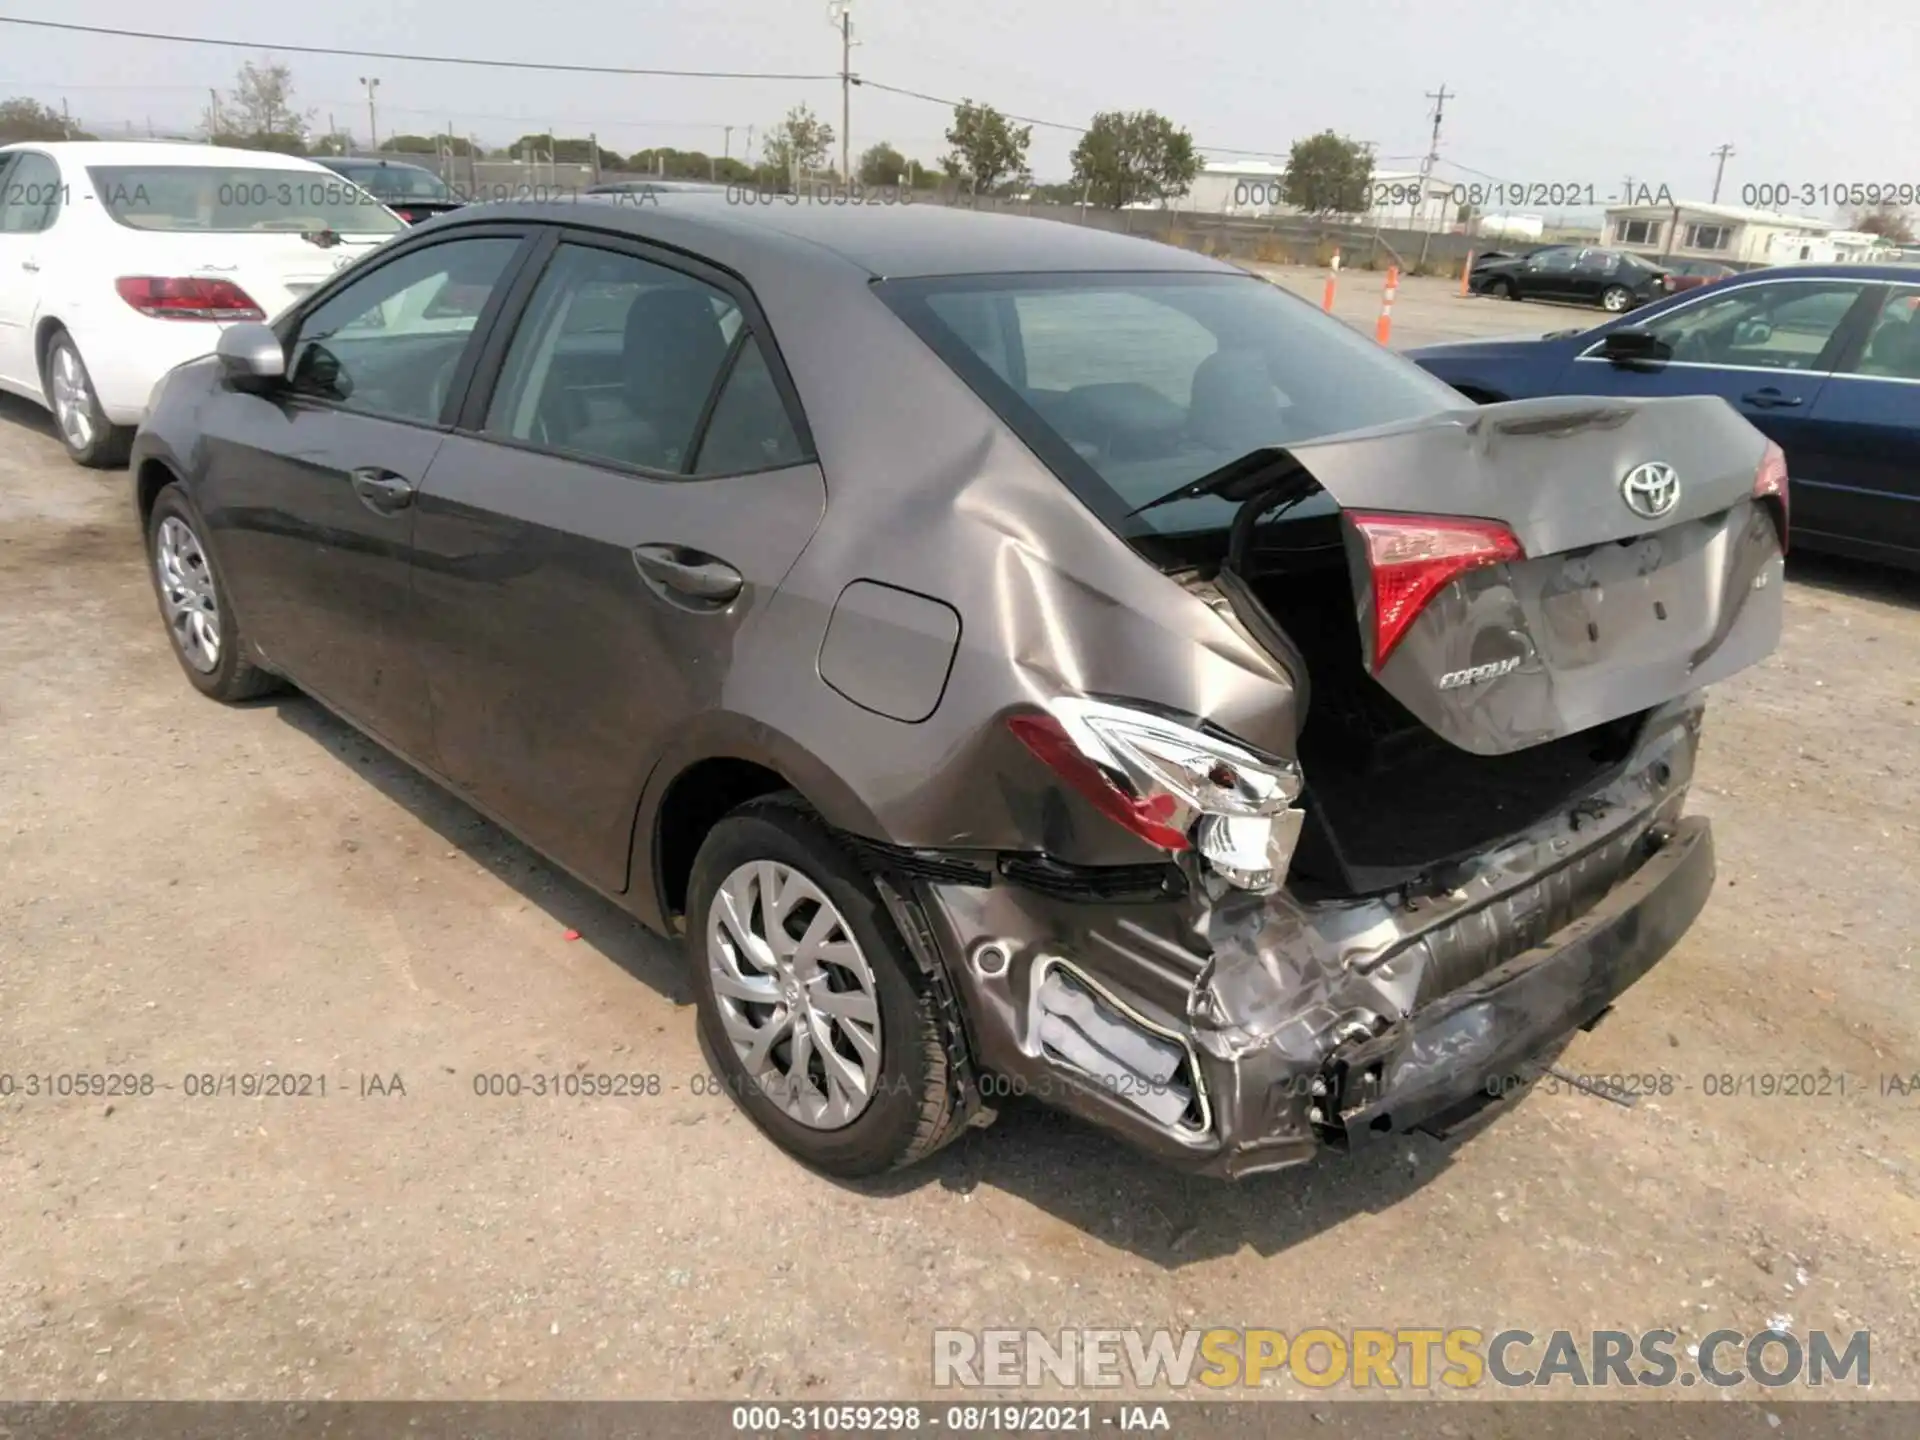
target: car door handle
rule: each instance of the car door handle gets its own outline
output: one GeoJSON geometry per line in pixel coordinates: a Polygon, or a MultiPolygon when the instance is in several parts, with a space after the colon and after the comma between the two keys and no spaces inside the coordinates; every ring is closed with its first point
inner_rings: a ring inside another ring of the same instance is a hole
{"type": "Polygon", "coordinates": [[[653,585],[711,604],[722,604],[736,598],[744,587],[743,577],[738,570],[713,556],[683,546],[667,544],[644,544],[633,547],[634,561],[641,574],[653,585]]]}
{"type": "Polygon", "coordinates": [[[393,472],[377,468],[363,468],[351,471],[351,482],[356,495],[370,508],[380,513],[390,513],[410,507],[416,490],[411,482],[393,472]]]}
{"type": "Polygon", "coordinates": [[[1786,395],[1775,387],[1766,387],[1740,396],[1743,404],[1762,409],[1797,407],[1803,403],[1800,397],[1786,395]]]}

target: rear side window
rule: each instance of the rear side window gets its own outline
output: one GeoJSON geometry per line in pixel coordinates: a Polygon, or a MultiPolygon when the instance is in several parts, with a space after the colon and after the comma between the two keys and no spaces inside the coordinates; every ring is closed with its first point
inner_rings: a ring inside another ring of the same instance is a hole
{"type": "Polygon", "coordinates": [[[37,233],[49,229],[57,219],[66,197],[58,166],[50,157],[34,152],[21,152],[0,175],[0,233],[37,233]]]}
{"type": "Polygon", "coordinates": [[[513,338],[486,420],[489,433],[588,458],[669,474],[718,474],[766,468],[802,458],[785,406],[739,305],[727,293],[680,271],[620,252],[571,243],[558,247],[513,338]]]}
{"type": "Polygon", "coordinates": [[[1290,444],[1472,406],[1450,387],[1315,307],[1257,278],[1229,273],[1126,273],[952,277],[884,282],[875,290],[1098,514],[1129,536],[1154,530],[1185,532],[1225,524],[1232,503],[1207,497],[1173,503],[1134,517],[1129,512],[1257,448],[1290,444]]]}

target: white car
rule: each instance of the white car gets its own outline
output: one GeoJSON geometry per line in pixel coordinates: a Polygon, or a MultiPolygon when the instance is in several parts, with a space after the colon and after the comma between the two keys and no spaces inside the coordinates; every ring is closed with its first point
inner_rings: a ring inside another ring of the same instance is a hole
{"type": "Polygon", "coordinates": [[[393,212],[342,176],[305,159],[264,152],[162,142],[27,142],[0,147],[0,387],[49,408],[72,459],[89,467],[121,464],[156,383],[170,368],[212,351],[225,324],[267,319],[407,226],[393,212]]]}

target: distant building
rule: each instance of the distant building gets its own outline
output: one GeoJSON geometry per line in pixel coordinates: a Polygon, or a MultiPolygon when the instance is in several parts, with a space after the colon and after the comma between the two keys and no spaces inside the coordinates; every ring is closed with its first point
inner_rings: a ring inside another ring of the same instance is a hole
{"type": "Polygon", "coordinates": [[[1489,238],[1541,240],[1545,232],[1545,217],[1538,215],[1485,215],[1474,220],[1471,227],[1474,234],[1489,238]]]}
{"type": "MultiPolygon", "coordinates": [[[[1303,213],[1285,201],[1285,165],[1266,160],[1236,159],[1207,161],[1186,195],[1172,206],[1187,212],[1255,217],[1291,216],[1303,213]]],[[[1372,208],[1339,218],[1347,222],[1372,228],[1415,229],[1445,229],[1452,216],[1444,201],[1448,187],[1439,181],[1429,183],[1427,204],[1401,203],[1401,197],[1418,197],[1422,178],[1417,172],[1375,171],[1369,184],[1368,199],[1372,208]]]]}
{"type": "Polygon", "coordinates": [[[1679,258],[1713,260],[1736,266],[1761,266],[1799,261],[1801,248],[1810,250],[1839,228],[1833,223],[1812,218],[1722,205],[1680,201],[1672,205],[1637,205],[1607,209],[1602,239],[1604,244],[1652,258],[1679,258]]]}

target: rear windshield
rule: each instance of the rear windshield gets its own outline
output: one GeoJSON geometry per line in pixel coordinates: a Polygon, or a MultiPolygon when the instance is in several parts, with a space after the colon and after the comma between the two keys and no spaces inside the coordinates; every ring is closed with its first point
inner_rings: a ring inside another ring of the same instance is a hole
{"type": "Polygon", "coordinates": [[[382,200],[391,201],[446,201],[453,198],[451,190],[439,176],[420,167],[407,165],[337,166],[340,174],[382,200]]]}
{"type": "Polygon", "coordinates": [[[330,230],[343,234],[393,234],[406,227],[376,199],[351,181],[330,172],[236,166],[141,165],[89,167],[96,196],[116,222],[136,230],[233,233],[244,232],[303,233],[330,230]]]}
{"type": "Polygon", "coordinates": [[[1253,276],[1216,274],[1046,274],[894,280],[875,289],[1099,515],[1127,535],[1192,532],[1228,524],[1234,504],[1201,496],[1130,517],[1131,511],[1257,448],[1292,444],[1472,406],[1452,388],[1307,302],[1253,276]]]}

